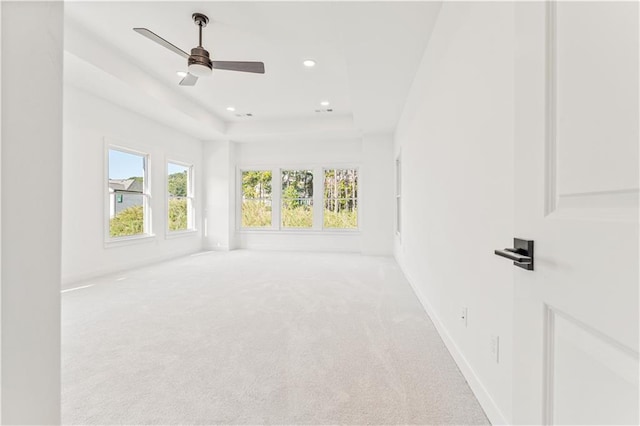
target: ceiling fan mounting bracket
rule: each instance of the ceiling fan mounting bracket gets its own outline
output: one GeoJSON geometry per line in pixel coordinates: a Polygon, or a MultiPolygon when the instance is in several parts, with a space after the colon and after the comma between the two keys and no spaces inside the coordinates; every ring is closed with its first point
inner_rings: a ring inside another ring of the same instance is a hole
{"type": "Polygon", "coordinates": [[[193,19],[195,24],[201,27],[206,27],[209,22],[209,18],[205,15],[201,13],[193,13],[192,16],[193,19]]]}

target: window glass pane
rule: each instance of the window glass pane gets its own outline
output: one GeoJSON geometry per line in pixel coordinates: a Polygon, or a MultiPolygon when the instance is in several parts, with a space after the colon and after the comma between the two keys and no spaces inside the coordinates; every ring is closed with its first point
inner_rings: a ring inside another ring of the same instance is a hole
{"type": "Polygon", "coordinates": [[[242,201],[242,227],[271,227],[272,221],[272,211],[271,200],[263,199],[250,199],[242,201]]]}
{"type": "Polygon", "coordinates": [[[190,178],[190,166],[180,165],[181,164],[168,163],[167,190],[168,188],[168,222],[170,231],[186,230],[191,228],[191,213],[190,192],[191,187],[190,178]]]}
{"type": "Polygon", "coordinates": [[[358,225],[357,221],[358,213],[358,177],[357,170],[353,169],[331,169],[325,170],[324,183],[324,228],[349,229],[355,229],[358,225]]]}
{"type": "Polygon", "coordinates": [[[272,171],[242,171],[242,227],[271,227],[272,223],[272,203],[271,199],[272,193],[272,171]]]}
{"type": "Polygon", "coordinates": [[[313,225],[313,174],[311,170],[282,170],[282,227],[305,228],[311,228],[313,225]]]}
{"type": "Polygon", "coordinates": [[[145,159],[144,155],[138,155],[109,148],[109,157],[108,161],[109,175],[108,185],[109,189],[109,212],[110,218],[109,233],[111,237],[117,237],[144,234],[145,197],[144,193],[145,159]]]}
{"type": "Polygon", "coordinates": [[[184,197],[170,197],[169,200],[168,214],[169,222],[169,231],[188,230],[188,210],[189,212],[188,203],[188,199],[184,197]]]}
{"type": "Polygon", "coordinates": [[[169,196],[185,197],[189,195],[189,167],[172,163],[168,163],[168,188],[169,196]]]}

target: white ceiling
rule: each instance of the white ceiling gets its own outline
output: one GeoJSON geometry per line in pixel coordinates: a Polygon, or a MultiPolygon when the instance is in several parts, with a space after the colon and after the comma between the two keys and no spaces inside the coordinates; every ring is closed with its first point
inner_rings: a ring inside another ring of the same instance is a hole
{"type": "Polygon", "coordinates": [[[440,2],[259,2],[65,2],[66,81],[165,122],[172,110],[177,114],[172,125],[187,131],[200,122],[203,127],[190,133],[202,139],[228,136],[240,141],[258,140],[268,135],[280,137],[285,134],[321,133],[323,127],[351,135],[366,132],[393,131],[440,8],[440,2]],[[186,70],[186,60],[132,31],[132,27],[146,27],[186,51],[197,45],[197,28],[191,19],[192,12],[205,13],[212,20],[203,32],[203,44],[215,59],[263,61],[267,70],[264,75],[215,70],[212,77],[200,79],[195,87],[180,87],[176,71],[186,70]],[[323,99],[331,102],[332,113],[316,113],[323,99]],[[318,61],[315,68],[305,68],[301,63],[307,57],[318,61]],[[253,118],[237,118],[236,113],[253,113],[253,118]],[[226,106],[234,106],[237,112],[227,112],[226,106]],[[148,97],[149,106],[140,107],[148,97]]]}

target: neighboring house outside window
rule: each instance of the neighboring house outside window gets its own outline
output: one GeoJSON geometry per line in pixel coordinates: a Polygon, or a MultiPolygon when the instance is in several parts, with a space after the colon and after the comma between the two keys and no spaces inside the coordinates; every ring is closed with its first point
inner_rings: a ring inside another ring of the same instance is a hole
{"type": "Polygon", "coordinates": [[[141,195],[143,194],[142,181],[137,179],[109,179],[110,205],[110,220],[119,213],[128,208],[136,206],[142,206],[142,199],[141,195]]]}
{"type": "Polygon", "coordinates": [[[109,204],[107,234],[109,239],[147,235],[151,235],[150,222],[149,189],[148,174],[148,154],[134,151],[123,148],[109,147],[108,152],[108,172],[107,183],[109,204]]]}

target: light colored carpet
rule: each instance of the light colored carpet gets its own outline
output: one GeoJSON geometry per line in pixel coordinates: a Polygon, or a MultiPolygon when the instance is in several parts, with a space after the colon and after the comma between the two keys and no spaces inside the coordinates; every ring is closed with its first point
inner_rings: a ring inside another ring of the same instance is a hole
{"type": "Polygon", "coordinates": [[[389,258],[334,254],[233,251],[229,253],[210,252],[79,284],[87,287],[63,293],[62,400],[62,422],[69,424],[488,424],[488,420],[394,260],[389,258]]]}

